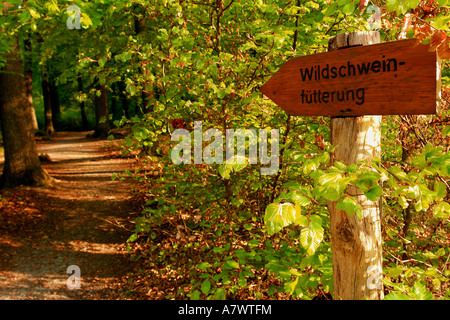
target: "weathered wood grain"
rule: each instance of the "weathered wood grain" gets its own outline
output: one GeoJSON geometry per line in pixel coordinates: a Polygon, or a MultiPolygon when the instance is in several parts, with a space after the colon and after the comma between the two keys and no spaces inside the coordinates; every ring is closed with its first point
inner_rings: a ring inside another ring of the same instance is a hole
{"type": "MultiPolygon", "coordinates": [[[[354,197],[361,206],[361,218],[357,217],[356,213],[350,216],[347,212],[337,209],[337,202],[328,202],[328,208],[330,215],[330,222],[333,266],[334,288],[334,299],[355,300],[361,300],[365,298],[376,300],[384,298],[381,281],[382,261],[381,215],[382,205],[380,201],[369,201],[364,193],[355,186],[349,186],[347,190],[348,194],[354,197]]],[[[332,155],[332,161],[343,161],[346,165],[364,160],[368,161],[381,156],[381,116],[360,116],[358,117],[348,117],[332,118],[330,131],[331,137],[331,142],[336,148],[332,155]]],[[[376,35],[356,32],[349,35],[353,41],[362,45],[370,43],[377,39],[376,35]]]]}
{"type": "Polygon", "coordinates": [[[336,51],[292,58],[278,70],[260,90],[265,95],[291,115],[302,116],[348,116],[371,115],[413,114],[436,114],[436,95],[438,84],[436,77],[437,52],[430,52],[427,45],[416,44],[416,40],[404,40],[375,44],[380,38],[372,32],[364,32],[368,45],[362,46],[360,39],[356,34],[340,34],[330,42],[329,49],[336,51]],[[336,50],[348,46],[353,46],[346,49],[336,50]]]}

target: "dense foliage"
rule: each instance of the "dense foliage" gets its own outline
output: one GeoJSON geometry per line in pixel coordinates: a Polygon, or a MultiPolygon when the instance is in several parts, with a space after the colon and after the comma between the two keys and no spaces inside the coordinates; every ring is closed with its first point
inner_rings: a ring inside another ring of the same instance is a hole
{"type": "MultiPolygon", "coordinates": [[[[0,25],[9,26],[31,37],[36,45],[35,65],[49,65],[66,103],[63,111],[75,113],[79,103],[92,101],[97,82],[109,88],[111,120],[117,128],[124,126],[131,129],[122,146],[124,154],[138,155],[142,169],[115,175],[114,180],[128,174],[140,182],[137,190],[145,201],[142,214],[136,220],[136,228],[129,240],[129,249],[143,263],[140,272],[129,277],[130,297],[154,299],[184,298],[197,299],[331,299],[333,291],[332,264],[327,200],[338,201],[338,207],[354,215],[361,209],[345,191],[349,184],[357,185],[369,199],[383,201],[382,221],[384,262],[383,279],[387,299],[450,299],[449,276],[449,188],[450,166],[448,113],[450,81],[449,56],[450,1],[433,1],[341,1],[215,0],[195,1],[153,0],[76,2],[81,11],[80,29],[67,29],[66,21],[72,15],[66,9],[72,1],[47,1],[9,1],[18,5],[15,15],[0,16],[0,25]],[[346,166],[339,162],[330,167],[329,119],[322,117],[291,117],[261,95],[258,89],[288,58],[326,51],[328,39],[338,33],[378,28],[384,41],[415,37],[437,51],[442,60],[442,108],[436,116],[384,116],[382,158],[372,162],[346,166]],[[202,121],[203,131],[214,127],[225,135],[227,129],[280,129],[280,169],[276,175],[260,175],[260,164],[173,164],[170,152],[176,143],[170,140],[174,119],[182,119],[185,127],[192,132],[194,121],[202,121]]],[[[8,34],[2,32],[0,51],[8,47],[8,34]]]]}

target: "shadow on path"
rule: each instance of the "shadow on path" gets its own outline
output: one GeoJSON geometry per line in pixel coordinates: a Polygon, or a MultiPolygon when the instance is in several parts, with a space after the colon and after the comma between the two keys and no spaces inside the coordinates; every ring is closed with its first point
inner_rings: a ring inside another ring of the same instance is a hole
{"type": "MultiPolygon", "coordinates": [[[[130,170],[134,163],[132,159],[123,159],[112,155],[104,146],[113,142],[85,138],[86,133],[62,133],[55,136],[53,141],[38,142],[39,153],[48,153],[52,161],[44,164],[45,169],[58,181],[50,187],[8,189],[8,193],[25,192],[28,201],[39,204],[40,214],[22,228],[13,229],[0,219],[0,299],[126,299],[126,294],[120,289],[124,278],[134,267],[128,256],[125,243],[133,228],[132,220],[138,208],[130,192],[130,181],[111,180],[112,174],[130,170]],[[67,268],[72,265],[80,267],[81,279],[81,289],[69,290],[66,282],[72,273],[67,273],[67,268]]],[[[8,208],[1,208],[0,213],[8,213],[8,208]]]]}

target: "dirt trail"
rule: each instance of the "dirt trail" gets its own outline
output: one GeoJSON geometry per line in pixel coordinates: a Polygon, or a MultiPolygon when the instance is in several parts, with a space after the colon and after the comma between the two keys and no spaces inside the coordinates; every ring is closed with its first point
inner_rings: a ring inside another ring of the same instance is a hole
{"type": "Polygon", "coordinates": [[[126,299],[126,295],[121,289],[122,278],[134,267],[127,254],[125,242],[133,227],[131,223],[138,209],[132,198],[129,181],[111,180],[111,174],[125,171],[133,166],[133,160],[115,157],[103,146],[111,142],[85,138],[86,132],[80,133],[59,133],[50,141],[37,143],[39,152],[48,154],[53,162],[44,163],[45,168],[57,181],[52,187],[20,188],[9,191],[24,193],[23,200],[33,204],[37,202],[40,208],[38,216],[19,228],[9,228],[0,222],[0,299],[126,299]],[[71,274],[66,272],[69,265],[79,266],[81,275],[80,289],[69,289],[66,283],[71,274]]]}

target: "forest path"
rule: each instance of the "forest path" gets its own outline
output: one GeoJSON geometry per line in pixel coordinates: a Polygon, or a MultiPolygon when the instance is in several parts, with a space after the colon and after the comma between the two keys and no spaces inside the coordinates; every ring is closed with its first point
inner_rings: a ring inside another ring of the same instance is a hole
{"type": "Polygon", "coordinates": [[[112,174],[122,172],[133,167],[134,160],[117,157],[107,147],[112,141],[85,138],[87,132],[58,133],[49,141],[38,142],[38,151],[49,155],[52,162],[43,163],[44,169],[57,180],[52,187],[23,187],[1,191],[3,196],[0,205],[0,299],[126,299],[126,295],[121,288],[122,279],[133,269],[133,264],[128,256],[125,243],[131,232],[133,219],[138,210],[131,192],[130,181],[111,180],[112,174]],[[78,266],[80,271],[80,288],[69,290],[68,279],[73,272],[67,274],[67,268],[72,265],[78,266]]]}

